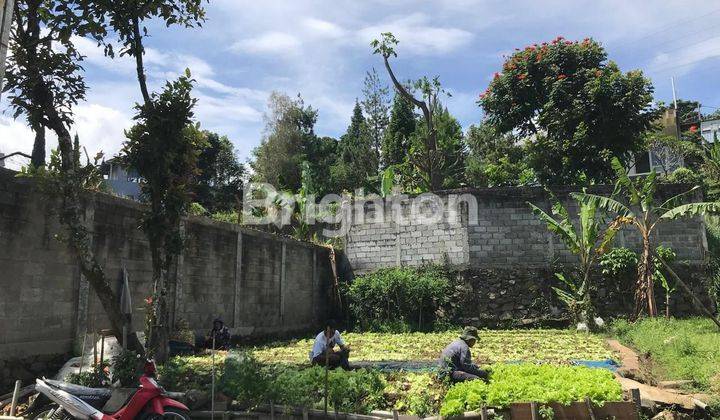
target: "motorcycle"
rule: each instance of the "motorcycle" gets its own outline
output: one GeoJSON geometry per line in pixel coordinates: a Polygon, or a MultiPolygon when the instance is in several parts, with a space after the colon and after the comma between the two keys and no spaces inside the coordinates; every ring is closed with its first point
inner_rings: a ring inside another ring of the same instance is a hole
{"type": "Polygon", "coordinates": [[[190,420],[188,408],[183,404],[169,397],[164,390],[155,380],[156,368],[154,361],[148,359],[145,364],[143,375],[139,377],[140,387],[132,392],[117,409],[108,406],[108,402],[113,395],[113,389],[97,388],[91,388],[48,379],[36,379],[36,390],[39,394],[32,406],[43,406],[34,410],[35,414],[28,417],[36,419],[53,419],[58,420],[70,418],[89,420],[129,420],[133,419],[152,420],[159,419],[190,420]],[[42,404],[41,398],[48,398],[52,403],[48,405],[42,404]]]}

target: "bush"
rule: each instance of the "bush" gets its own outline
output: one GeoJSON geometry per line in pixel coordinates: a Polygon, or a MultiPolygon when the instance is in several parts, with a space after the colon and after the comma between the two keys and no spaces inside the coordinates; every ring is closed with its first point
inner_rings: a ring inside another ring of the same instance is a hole
{"type": "Polygon", "coordinates": [[[236,399],[241,406],[245,408],[252,408],[263,401],[270,388],[268,375],[264,371],[264,367],[255,357],[251,352],[230,352],[225,360],[224,371],[219,385],[223,393],[236,399]]]}
{"type": "Polygon", "coordinates": [[[113,382],[120,381],[121,386],[126,387],[135,387],[138,382],[139,355],[132,351],[124,350],[112,358],[112,376],[113,382]]]}
{"type": "Polygon", "coordinates": [[[479,410],[484,406],[500,408],[508,407],[512,402],[531,401],[542,403],[559,403],[565,405],[588,398],[595,404],[600,405],[607,401],[622,401],[622,388],[609,370],[595,369],[579,366],[566,366],[523,364],[493,365],[489,383],[478,381],[471,381],[457,384],[449,389],[439,413],[444,417],[460,415],[464,412],[479,410]]]}
{"type": "MultiPolygon", "coordinates": [[[[262,365],[251,353],[239,352],[231,352],[225,363],[225,368],[220,384],[221,390],[245,408],[252,408],[262,404],[272,403],[294,407],[321,407],[324,402],[324,392],[325,370],[321,366],[304,369],[262,365]]],[[[385,382],[381,374],[375,371],[361,369],[356,371],[347,372],[340,370],[330,371],[328,375],[328,402],[330,407],[340,412],[367,413],[382,406],[385,382]]]]}
{"type": "Polygon", "coordinates": [[[67,382],[86,387],[97,388],[106,387],[110,384],[108,372],[109,371],[108,366],[105,362],[95,367],[89,367],[85,372],[69,374],[66,380],[67,382]]]}
{"type": "MultiPolygon", "coordinates": [[[[159,367],[159,379],[161,384],[169,391],[184,391],[194,389],[209,391],[211,386],[212,358],[209,356],[177,356],[170,359],[163,365],[159,367]]],[[[222,376],[224,364],[224,358],[216,355],[215,364],[216,379],[222,376]]]]}
{"type": "Polygon", "coordinates": [[[421,330],[430,328],[439,319],[438,312],[449,304],[452,288],[449,271],[437,266],[425,266],[420,268],[402,267],[381,269],[372,273],[356,277],[346,292],[350,312],[361,330],[389,330],[393,332],[405,332],[416,329],[421,330]]]}
{"type": "Polygon", "coordinates": [[[611,280],[621,281],[628,278],[634,278],[637,274],[637,270],[638,258],[636,252],[624,247],[618,247],[602,255],[599,262],[602,274],[611,280]]]}

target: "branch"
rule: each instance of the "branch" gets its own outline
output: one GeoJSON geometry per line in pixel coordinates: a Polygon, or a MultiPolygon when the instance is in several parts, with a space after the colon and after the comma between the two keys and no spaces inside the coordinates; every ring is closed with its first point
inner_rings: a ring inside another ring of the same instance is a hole
{"type": "Polygon", "coordinates": [[[389,64],[388,57],[389,56],[383,55],[384,63],[387,70],[395,87],[401,94],[404,97],[422,110],[423,113],[429,126],[430,129],[432,125],[431,118],[431,114],[429,109],[426,103],[417,99],[405,89],[405,88],[397,79],[394,73],[389,64]]]}
{"type": "Polygon", "coordinates": [[[139,17],[133,17],[133,47],[136,60],[136,66],[137,76],[144,102],[146,106],[152,106],[151,98],[148,91],[143,61],[144,49],[142,45],[142,38],[140,32],[139,17]]]}

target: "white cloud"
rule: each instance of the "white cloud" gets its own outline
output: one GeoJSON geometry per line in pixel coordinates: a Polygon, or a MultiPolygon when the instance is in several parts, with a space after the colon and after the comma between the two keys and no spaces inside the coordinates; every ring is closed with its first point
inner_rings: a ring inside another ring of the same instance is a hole
{"type": "Polygon", "coordinates": [[[283,32],[276,32],[267,32],[257,37],[243,39],[236,42],[232,45],[231,49],[237,51],[254,54],[275,53],[281,53],[285,54],[294,52],[301,44],[300,40],[293,36],[283,32]]]}
{"type": "Polygon", "coordinates": [[[456,27],[446,27],[433,25],[429,16],[421,13],[415,13],[410,15],[389,20],[382,23],[362,28],[358,32],[359,43],[366,48],[373,39],[378,38],[382,32],[391,32],[401,41],[397,49],[418,55],[426,55],[443,54],[451,52],[469,44],[473,38],[473,33],[456,27]]]}
{"type": "Polygon", "coordinates": [[[708,39],[692,44],[684,48],[676,48],[670,51],[657,53],[650,63],[649,70],[659,73],[666,73],[671,72],[677,76],[690,72],[694,68],[702,64],[705,60],[720,57],[720,36],[708,39]]]}
{"type": "Polygon", "coordinates": [[[315,35],[328,38],[339,38],[345,35],[346,31],[343,28],[336,24],[328,21],[315,18],[308,18],[303,20],[303,26],[308,29],[309,32],[315,35]]]}

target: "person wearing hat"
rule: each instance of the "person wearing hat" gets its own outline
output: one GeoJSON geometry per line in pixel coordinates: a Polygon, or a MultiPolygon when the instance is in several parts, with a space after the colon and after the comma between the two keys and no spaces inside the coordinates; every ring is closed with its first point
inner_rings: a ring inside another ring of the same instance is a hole
{"type": "Polygon", "coordinates": [[[470,348],[474,346],[479,338],[477,328],[469,326],[464,328],[462,334],[452,342],[442,351],[439,362],[441,375],[448,375],[453,383],[481,379],[486,380],[489,374],[477,367],[472,361],[470,348]]]}
{"type": "Polygon", "coordinates": [[[213,319],[213,327],[211,331],[207,334],[205,346],[207,348],[213,348],[213,337],[214,339],[214,349],[219,350],[229,350],[230,346],[230,339],[231,337],[230,332],[227,326],[225,326],[223,321],[220,317],[213,319]]]}

